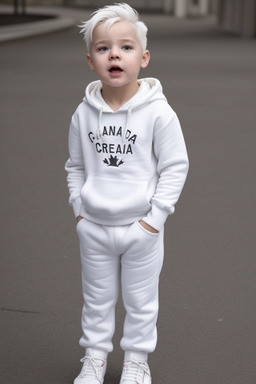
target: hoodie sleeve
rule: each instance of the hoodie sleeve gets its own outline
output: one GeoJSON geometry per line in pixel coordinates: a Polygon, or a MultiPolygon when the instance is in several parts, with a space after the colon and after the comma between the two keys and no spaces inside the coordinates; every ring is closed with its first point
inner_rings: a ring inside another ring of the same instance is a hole
{"type": "Polygon", "coordinates": [[[189,165],[186,147],[181,128],[178,118],[176,114],[172,114],[168,122],[163,125],[156,122],[154,138],[154,150],[157,161],[157,170],[159,177],[155,193],[152,199],[152,207],[147,216],[143,218],[143,221],[159,231],[162,227],[167,219],[168,215],[173,214],[175,209],[175,205],[178,200],[184,185],[187,176],[189,165]]]}
{"type": "Polygon", "coordinates": [[[80,196],[81,190],[85,182],[85,174],[84,163],[81,145],[80,134],[79,129],[76,124],[75,117],[73,115],[71,122],[69,132],[69,156],[70,156],[65,165],[65,170],[68,172],[67,179],[70,196],[69,203],[73,208],[74,213],[75,217],[78,217],[82,203],[80,196]]]}

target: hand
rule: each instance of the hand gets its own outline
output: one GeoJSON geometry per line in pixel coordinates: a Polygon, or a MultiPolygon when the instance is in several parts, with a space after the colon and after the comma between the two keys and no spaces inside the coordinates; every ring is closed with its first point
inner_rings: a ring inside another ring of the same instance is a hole
{"type": "Polygon", "coordinates": [[[141,221],[140,219],[139,224],[143,227],[148,231],[152,233],[158,233],[158,231],[152,227],[142,220],[141,221]]]}
{"type": "Polygon", "coordinates": [[[77,224],[81,219],[82,221],[83,217],[79,215],[78,217],[77,215],[77,224]]]}

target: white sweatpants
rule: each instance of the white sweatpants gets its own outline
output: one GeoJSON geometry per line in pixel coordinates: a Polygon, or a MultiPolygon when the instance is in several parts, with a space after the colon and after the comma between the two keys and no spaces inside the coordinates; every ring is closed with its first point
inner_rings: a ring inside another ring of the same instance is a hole
{"type": "Polygon", "coordinates": [[[115,307],[118,297],[120,277],[121,276],[122,295],[126,314],[121,344],[121,348],[125,351],[143,351],[148,353],[155,350],[157,339],[156,325],[158,313],[158,292],[159,276],[163,262],[163,229],[157,235],[147,231],[137,222],[131,225],[117,226],[104,226],[82,219],[77,225],[77,231],[80,242],[80,246],[82,270],[82,284],[84,303],[82,314],[82,325],[83,335],[79,342],[82,347],[100,349],[109,352],[113,350],[112,338],[115,330],[115,307]]]}

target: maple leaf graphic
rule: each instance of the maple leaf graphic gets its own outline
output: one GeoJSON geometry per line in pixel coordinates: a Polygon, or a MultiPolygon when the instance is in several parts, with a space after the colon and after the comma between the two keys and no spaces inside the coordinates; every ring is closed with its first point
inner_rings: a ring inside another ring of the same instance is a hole
{"type": "Polygon", "coordinates": [[[122,162],[124,161],[118,159],[117,156],[113,157],[112,154],[109,158],[109,159],[106,158],[102,161],[109,166],[118,167],[125,162],[122,162]]]}

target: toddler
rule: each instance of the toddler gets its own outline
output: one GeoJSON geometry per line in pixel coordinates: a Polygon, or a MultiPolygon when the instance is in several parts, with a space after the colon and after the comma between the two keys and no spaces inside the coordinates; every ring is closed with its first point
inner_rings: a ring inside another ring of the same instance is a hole
{"type": "Polygon", "coordinates": [[[147,67],[151,56],[147,48],[147,27],[139,18],[137,12],[124,2],[104,7],[94,12],[90,20],[83,23],[82,28],[87,47],[87,59],[90,69],[95,72],[98,79],[87,86],[83,100],[72,117],[69,135],[69,157],[65,166],[70,194],[70,202],[77,220],[77,231],[80,243],[84,305],[82,313],[82,326],[83,334],[79,343],[85,350],[82,369],[73,384],[103,384],[108,354],[113,349],[112,338],[115,328],[115,311],[121,278],[122,296],[126,314],[120,346],[125,352],[120,384],[152,383],[148,362],[148,354],[154,351],[157,342],[158,290],[159,277],[163,261],[163,240],[164,224],[168,216],[174,212],[174,207],[181,193],[189,169],[186,148],[178,118],[164,96],[160,82],[154,78],[138,78],[140,70],[147,67]]]}

